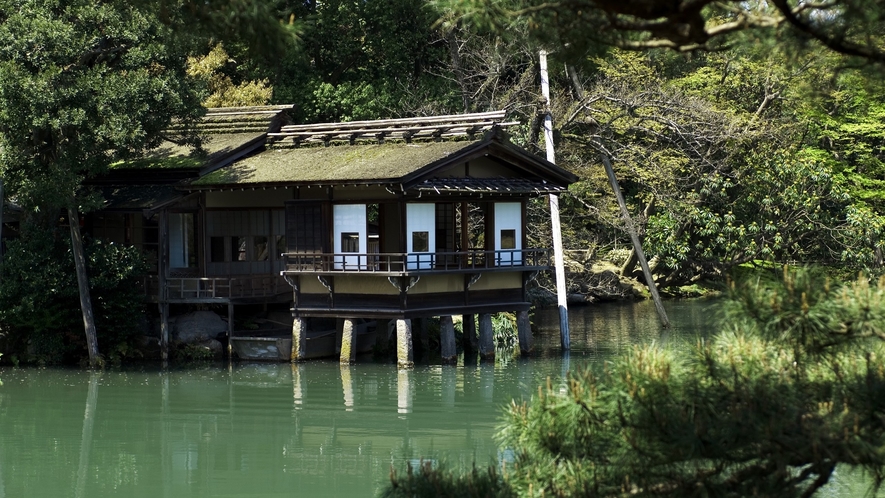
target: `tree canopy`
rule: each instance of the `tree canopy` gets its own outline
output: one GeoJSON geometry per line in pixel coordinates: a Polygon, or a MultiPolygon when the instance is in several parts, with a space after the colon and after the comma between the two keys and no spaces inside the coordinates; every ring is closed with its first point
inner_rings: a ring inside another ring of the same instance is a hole
{"type": "Polygon", "coordinates": [[[150,10],[130,4],[45,1],[8,2],[0,7],[0,147],[0,170],[8,190],[24,206],[71,206],[83,178],[101,173],[112,162],[138,153],[158,144],[171,119],[191,122],[201,114],[198,89],[189,83],[184,72],[184,47],[169,43],[174,34],[150,10]]]}
{"type": "Polygon", "coordinates": [[[538,0],[438,0],[438,4],[451,11],[452,20],[489,27],[503,32],[514,23],[525,23],[531,35],[553,48],[584,55],[595,43],[633,49],[667,48],[681,51],[722,50],[747,37],[773,32],[784,43],[805,44],[811,40],[839,53],[878,62],[885,62],[884,26],[885,10],[882,5],[858,0],[838,0],[827,2],[807,2],[799,0],[748,1],[728,0],[680,0],[663,2],[655,0],[569,0],[554,2],[538,0]]]}
{"type": "MultiPolygon", "coordinates": [[[[262,34],[251,41],[267,50],[286,39],[288,29],[275,21],[268,26],[272,10],[249,2],[227,2],[223,15],[201,2],[170,5],[162,0],[89,2],[78,0],[0,0],[0,174],[6,194],[22,208],[21,231],[36,253],[58,254],[60,212],[66,212],[76,267],[90,360],[94,364],[100,362],[95,338],[88,280],[77,221],[79,213],[97,208],[101,196],[84,186],[85,181],[104,174],[111,163],[135,157],[167,140],[197,146],[199,141],[191,126],[203,113],[204,83],[187,75],[187,57],[225,39],[244,44],[244,37],[257,33],[255,23],[264,23],[262,34]],[[173,120],[178,124],[175,137],[166,132],[173,120]]],[[[5,265],[4,292],[39,274],[39,270],[27,272],[5,265]]],[[[42,288],[39,281],[29,281],[31,287],[42,288]]]]}

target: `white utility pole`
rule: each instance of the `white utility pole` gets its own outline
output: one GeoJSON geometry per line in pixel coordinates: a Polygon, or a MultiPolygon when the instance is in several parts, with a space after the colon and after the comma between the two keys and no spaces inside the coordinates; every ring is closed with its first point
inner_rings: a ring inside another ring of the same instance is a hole
{"type": "MultiPolygon", "coordinates": [[[[565,275],[559,204],[559,197],[555,194],[549,194],[549,201],[554,251],[554,260],[558,307],[560,320],[561,347],[565,351],[570,350],[570,335],[569,330],[565,275]]],[[[547,52],[543,50],[540,53],[540,71],[542,95],[545,101],[544,135],[545,139],[547,160],[555,164],[552,117],[547,64],[547,52]]]]}

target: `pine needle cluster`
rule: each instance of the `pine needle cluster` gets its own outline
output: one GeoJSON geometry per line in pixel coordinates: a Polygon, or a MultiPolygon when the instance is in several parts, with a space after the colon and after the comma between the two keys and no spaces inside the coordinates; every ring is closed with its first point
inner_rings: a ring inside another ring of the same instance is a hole
{"type": "Polygon", "coordinates": [[[586,370],[570,374],[563,389],[549,381],[530,402],[513,402],[506,410],[498,436],[501,444],[517,453],[516,461],[500,472],[501,488],[520,496],[650,496],[695,497],[730,496],[809,497],[827,483],[839,465],[865,470],[872,490],[877,490],[885,477],[885,349],[884,280],[872,283],[863,277],[841,286],[814,269],[787,269],[777,278],[759,278],[735,284],[725,309],[727,328],[712,340],[699,342],[689,356],[652,345],[634,348],[629,354],[607,365],[601,374],[586,370]]]}

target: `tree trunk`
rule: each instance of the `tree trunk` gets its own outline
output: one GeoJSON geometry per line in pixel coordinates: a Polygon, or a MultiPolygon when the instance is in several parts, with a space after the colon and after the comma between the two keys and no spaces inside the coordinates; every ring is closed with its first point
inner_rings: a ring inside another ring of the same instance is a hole
{"type": "Polygon", "coordinates": [[[453,69],[461,94],[463,112],[467,113],[470,106],[470,99],[465,80],[464,73],[461,61],[460,52],[454,30],[449,30],[446,34],[446,40],[448,44],[453,69]]]}
{"type": "MultiPolygon", "coordinates": [[[[639,261],[638,256],[635,249],[633,249],[625,262],[620,269],[620,275],[626,277],[637,277],[634,274],[634,270],[639,261]]],[[[651,199],[644,209],[643,214],[644,223],[647,224],[648,218],[654,213],[655,197],[652,197],[651,199]]],[[[649,263],[650,268],[653,272],[655,264],[649,263]]],[[[644,237],[640,237],[640,241],[641,243],[644,237]]]]}
{"type": "Polygon", "coordinates": [[[95,367],[101,365],[101,358],[98,351],[96,332],[85,260],[82,238],[79,227],[77,210],[68,207],[68,214],[72,246],[75,263],[82,311],[90,366],[95,367]]]}
{"type": "Polygon", "coordinates": [[[613,169],[608,156],[604,154],[601,157],[607,175],[614,193],[616,197],[623,217],[626,223],[634,248],[634,250],[645,275],[647,285],[664,328],[669,328],[670,323],[663,306],[655,283],[642,248],[636,229],[628,210],[613,169]]]}

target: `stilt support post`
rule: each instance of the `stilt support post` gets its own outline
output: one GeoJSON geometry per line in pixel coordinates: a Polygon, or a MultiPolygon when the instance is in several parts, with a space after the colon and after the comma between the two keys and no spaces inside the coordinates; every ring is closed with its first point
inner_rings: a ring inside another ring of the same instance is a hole
{"type": "Polygon", "coordinates": [[[397,341],[397,363],[399,368],[409,368],[414,365],[413,360],[412,328],[410,319],[396,319],[397,341]]]}
{"type": "Polygon", "coordinates": [[[494,333],[492,323],[492,318],[490,314],[485,313],[480,315],[479,320],[479,341],[480,357],[484,360],[492,360],[495,358],[494,333]]]}
{"type": "Polygon", "coordinates": [[[451,364],[456,362],[457,356],[455,341],[454,327],[453,320],[451,315],[440,316],[440,332],[441,354],[443,363],[451,364]]]}

